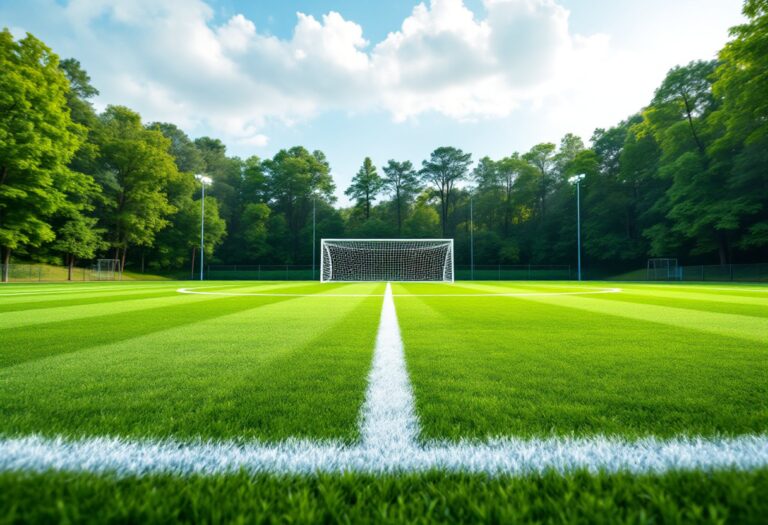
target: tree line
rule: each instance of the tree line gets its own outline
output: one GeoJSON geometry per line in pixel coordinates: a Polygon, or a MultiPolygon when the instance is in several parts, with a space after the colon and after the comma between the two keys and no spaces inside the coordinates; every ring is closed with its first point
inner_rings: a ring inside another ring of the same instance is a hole
{"type": "Polygon", "coordinates": [[[768,243],[768,41],[768,0],[746,0],[743,11],[749,21],[732,29],[732,37],[715,60],[693,62],[670,70],[647,107],[611,128],[595,130],[588,145],[574,134],[496,160],[485,156],[473,163],[472,154],[453,147],[439,147],[417,166],[407,160],[390,160],[379,168],[367,156],[345,192],[354,204],[343,209],[335,206],[336,187],[325,154],[298,146],[280,151],[270,159],[233,157],[220,140],[204,136],[193,140],[172,123],[144,123],[137,112],[122,106],[110,106],[98,114],[90,101],[98,92],[77,59],[62,59],[33,35],[16,40],[7,29],[0,33],[0,241],[5,281],[11,259],[63,263],[70,267],[99,258],[111,258],[136,271],[193,271],[199,257],[200,189],[194,174],[203,173],[214,179],[205,201],[205,249],[208,262],[235,264],[309,264],[313,260],[312,229],[316,224],[317,237],[408,238],[438,237],[455,238],[457,264],[468,263],[471,227],[476,264],[572,264],[576,251],[576,201],[569,177],[582,173],[582,233],[584,257],[591,265],[612,268],[638,266],[649,257],[676,257],[684,261],[726,263],[764,260],[768,243]]]}

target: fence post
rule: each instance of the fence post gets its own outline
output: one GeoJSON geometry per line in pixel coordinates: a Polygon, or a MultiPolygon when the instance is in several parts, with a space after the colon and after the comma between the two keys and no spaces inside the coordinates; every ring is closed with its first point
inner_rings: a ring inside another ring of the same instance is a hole
{"type": "Polygon", "coordinates": [[[501,278],[501,266],[499,263],[498,268],[498,279],[500,282],[501,278]]]}

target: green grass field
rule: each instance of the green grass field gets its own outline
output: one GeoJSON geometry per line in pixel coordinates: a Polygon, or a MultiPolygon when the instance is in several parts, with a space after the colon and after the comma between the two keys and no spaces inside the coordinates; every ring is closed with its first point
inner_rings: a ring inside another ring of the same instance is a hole
{"type": "MultiPolygon", "coordinates": [[[[182,442],[282,443],[293,438],[352,447],[361,440],[360,426],[382,308],[385,283],[323,284],[304,282],[113,282],[61,284],[11,284],[0,287],[0,439],[36,436],[77,440],[107,436],[141,441],[170,439],[182,442]]],[[[513,438],[604,437],[615,439],[731,438],[768,435],[768,285],[632,284],[553,282],[458,282],[454,284],[392,284],[392,289],[419,426],[418,445],[513,438]]],[[[680,522],[763,523],[768,511],[768,468],[632,473],[581,470],[518,475],[431,471],[402,473],[258,474],[239,472],[181,477],[167,474],[121,475],[108,473],[33,471],[5,466],[0,458],[0,524],[30,521],[165,522],[170,520],[220,522],[401,521],[488,521],[676,523],[680,522]]]]}

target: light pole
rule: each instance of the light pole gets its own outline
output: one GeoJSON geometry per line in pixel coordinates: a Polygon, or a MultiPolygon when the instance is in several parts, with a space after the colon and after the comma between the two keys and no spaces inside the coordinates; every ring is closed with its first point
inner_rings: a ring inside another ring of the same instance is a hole
{"type": "Polygon", "coordinates": [[[313,202],[312,225],[312,232],[313,230],[312,239],[312,279],[315,280],[316,250],[316,197],[317,196],[313,195],[313,202]]]}
{"type": "Polygon", "coordinates": [[[474,281],[474,237],[473,214],[473,194],[474,193],[470,192],[470,268],[471,280],[474,281]]]}
{"type": "Polygon", "coordinates": [[[581,256],[581,237],[580,214],[580,183],[584,180],[585,176],[584,174],[578,174],[568,179],[569,182],[576,185],[577,207],[577,263],[578,281],[582,281],[581,256]]]}
{"type": "Polygon", "coordinates": [[[200,248],[200,280],[204,281],[204,227],[205,219],[204,221],[205,205],[205,187],[213,182],[210,177],[200,174],[194,176],[201,184],[202,189],[201,204],[201,225],[200,248]]]}

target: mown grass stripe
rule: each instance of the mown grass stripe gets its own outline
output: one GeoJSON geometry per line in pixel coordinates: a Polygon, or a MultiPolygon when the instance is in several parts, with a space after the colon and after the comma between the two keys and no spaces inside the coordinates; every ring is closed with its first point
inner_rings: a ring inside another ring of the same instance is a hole
{"type": "MultiPolygon", "coordinates": [[[[676,327],[762,342],[768,341],[768,319],[725,313],[714,313],[667,306],[634,303],[621,307],[612,301],[606,301],[600,296],[561,295],[556,297],[538,296],[520,296],[521,299],[550,304],[554,306],[572,308],[585,311],[671,325],[676,327]]],[[[475,284],[470,287],[480,290],[498,290],[497,286],[475,284]]]]}
{"type": "Polygon", "coordinates": [[[250,301],[252,308],[190,324],[153,332],[139,337],[26,362],[0,370],[0,434],[40,432],[49,435],[88,436],[110,434],[163,438],[167,436],[258,439],[284,438],[290,436],[357,438],[358,408],[362,405],[381,301],[376,298],[363,298],[328,308],[312,300],[302,308],[302,300],[250,301]]]}
{"type": "Polygon", "coordinates": [[[47,357],[53,355],[80,351],[87,348],[135,338],[149,333],[201,322],[276,301],[291,299],[287,298],[224,298],[218,297],[213,300],[160,306],[136,311],[109,314],[79,319],[36,324],[34,330],[20,329],[7,329],[2,331],[4,345],[0,349],[0,368],[11,366],[23,362],[47,357]]]}

